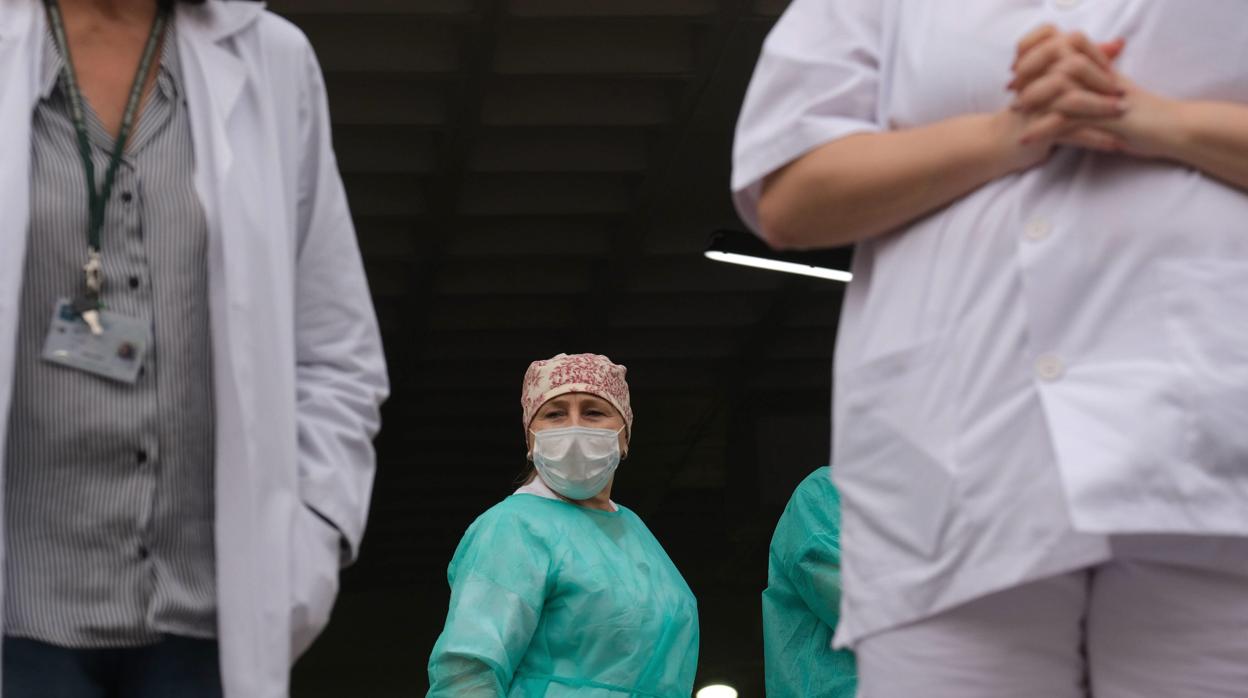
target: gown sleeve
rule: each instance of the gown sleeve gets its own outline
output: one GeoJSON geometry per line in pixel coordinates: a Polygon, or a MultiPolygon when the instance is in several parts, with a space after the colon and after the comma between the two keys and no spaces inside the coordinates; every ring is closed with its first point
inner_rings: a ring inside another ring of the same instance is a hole
{"type": "MultiPolygon", "coordinates": [[[[783,625],[812,616],[829,629],[829,638],[839,623],[841,595],[841,568],[839,536],[839,499],[827,468],[822,468],[802,483],[794,494],[777,527],[771,549],[772,572],[786,580],[788,588],[796,598],[783,598],[772,602],[790,605],[788,609],[776,610],[769,620],[764,604],[765,623],[779,624],[779,635],[786,638],[792,637],[797,628],[783,625]]],[[[794,681],[781,681],[781,685],[791,690],[804,683],[807,691],[817,684],[820,695],[834,696],[853,695],[857,676],[854,655],[847,651],[834,651],[825,646],[816,654],[818,665],[801,674],[805,680],[797,680],[797,674],[788,677],[794,681]]],[[[798,669],[792,657],[772,662],[780,675],[798,669]]],[[[769,652],[786,652],[792,650],[782,644],[767,648],[769,652]]]]}
{"type": "Polygon", "coordinates": [[[788,576],[798,594],[809,609],[826,625],[835,628],[838,622],[840,613],[840,549],[837,537],[823,532],[813,532],[798,544],[793,556],[786,561],[788,576]]]}
{"type": "Polygon", "coordinates": [[[757,207],[764,177],[819,146],[855,133],[883,131],[878,115],[882,47],[884,0],[794,0],[766,39],[752,78],[736,128],[733,157],[732,190],[738,213],[751,228],[758,230],[757,207]]]}
{"type": "Polygon", "coordinates": [[[840,615],[841,561],[839,526],[839,498],[827,471],[824,467],[805,480],[795,492],[777,528],[772,547],[774,561],[807,608],[826,625],[835,629],[840,615]]]}
{"type": "Polygon", "coordinates": [[[496,508],[482,516],[471,526],[461,542],[448,569],[451,595],[446,623],[429,659],[429,698],[494,698],[507,695],[515,672],[537,627],[551,579],[552,557],[547,541],[534,530],[530,522],[496,508]]]}

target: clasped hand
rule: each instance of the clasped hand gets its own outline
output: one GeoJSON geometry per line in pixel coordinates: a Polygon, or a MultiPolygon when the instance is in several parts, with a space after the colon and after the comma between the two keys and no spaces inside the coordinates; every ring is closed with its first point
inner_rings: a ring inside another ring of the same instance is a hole
{"type": "Polygon", "coordinates": [[[1006,87],[1016,95],[1010,108],[1020,117],[1019,145],[1045,153],[1055,145],[1067,145],[1105,152],[1119,152],[1144,157],[1164,156],[1167,135],[1174,131],[1177,103],[1147,92],[1121,74],[1114,64],[1127,45],[1122,39],[1097,44],[1080,32],[1063,32],[1048,24],[1030,33],[1020,41],[1012,68],[1013,78],[1006,87]]]}

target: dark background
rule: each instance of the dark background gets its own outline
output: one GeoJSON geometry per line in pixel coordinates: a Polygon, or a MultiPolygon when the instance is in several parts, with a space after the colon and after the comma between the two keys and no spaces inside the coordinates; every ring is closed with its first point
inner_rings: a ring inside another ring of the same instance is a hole
{"type": "Polygon", "coordinates": [[[763,39],[786,0],[274,0],[271,8],[296,22],[312,39],[326,74],[340,164],[347,186],[387,348],[394,394],[385,408],[371,521],[359,562],[344,573],[342,594],[329,630],[295,669],[295,698],[384,698],[425,694],[427,657],[443,622],[447,600],[446,566],[463,531],[477,515],[509,493],[525,461],[518,396],[527,363],[562,352],[598,352],[627,365],[637,419],[631,457],[618,472],[614,498],[639,513],[660,540],[699,598],[702,632],[698,685],[726,681],[748,698],[763,695],[760,601],[771,531],[794,486],[828,456],[830,363],[841,284],[717,264],[701,257],[712,229],[742,228],[728,196],[732,128],[763,39]]]}

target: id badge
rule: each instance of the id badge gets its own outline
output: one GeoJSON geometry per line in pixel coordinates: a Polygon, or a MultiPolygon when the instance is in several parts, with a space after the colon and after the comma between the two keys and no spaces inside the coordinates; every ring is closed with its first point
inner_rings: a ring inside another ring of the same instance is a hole
{"type": "Polygon", "coordinates": [[[150,328],[144,321],[109,311],[99,311],[103,333],[97,336],[81,318],[69,300],[59,299],[55,307],[42,355],[46,361],[117,381],[132,384],[136,382],[151,342],[150,328]]]}

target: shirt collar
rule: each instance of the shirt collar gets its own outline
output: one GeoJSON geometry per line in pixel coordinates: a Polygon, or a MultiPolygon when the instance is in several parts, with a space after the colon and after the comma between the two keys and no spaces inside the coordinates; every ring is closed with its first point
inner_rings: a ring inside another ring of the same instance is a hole
{"type": "MultiPolygon", "coordinates": [[[[172,20],[168,26],[161,51],[156,86],[163,96],[172,100],[177,99],[181,92],[181,69],[175,24],[172,20]]],[[[65,61],[58,48],[51,27],[45,31],[43,46],[43,72],[40,83],[40,98],[44,100],[49,99],[55,92],[60,82],[65,65],[65,61]]]]}
{"type": "Polygon", "coordinates": [[[171,17],[162,46],[161,57],[157,79],[157,89],[161,90],[168,99],[175,100],[181,95],[181,65],[177,46],[178,40],[174,21],[171,17]]]}

